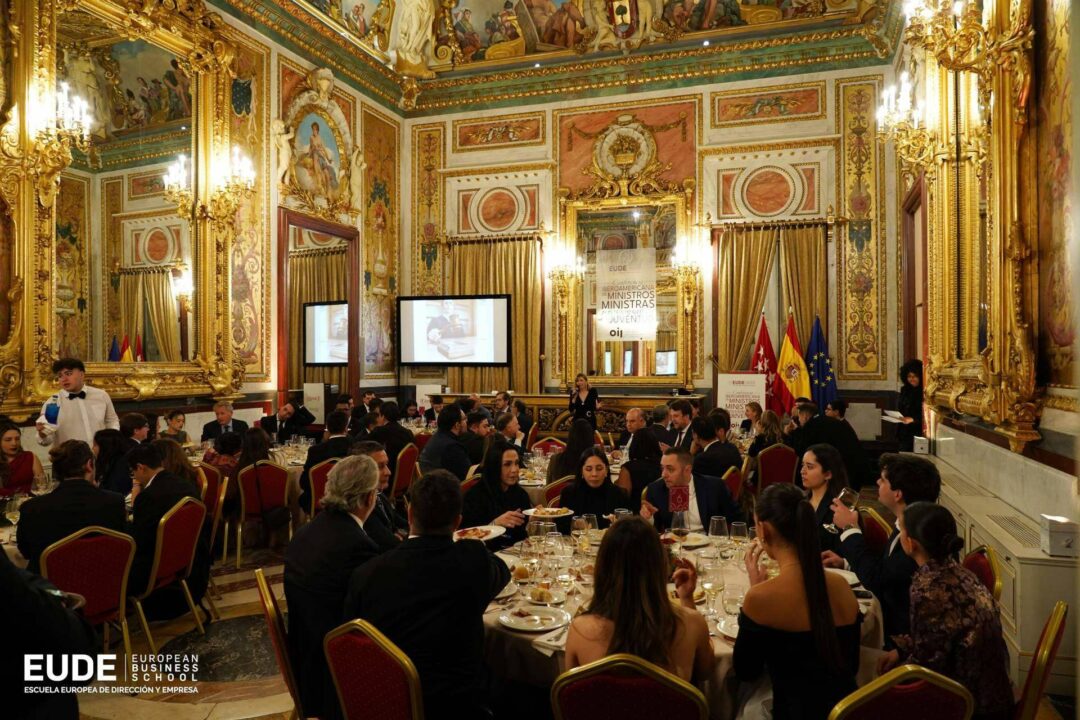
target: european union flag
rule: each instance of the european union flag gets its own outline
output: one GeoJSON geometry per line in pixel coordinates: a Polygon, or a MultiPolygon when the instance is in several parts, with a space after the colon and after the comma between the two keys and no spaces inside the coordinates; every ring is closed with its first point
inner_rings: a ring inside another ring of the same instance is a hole
{"type": "Polygon", "coordinates": [[[116,336],[114,334],[108,356],[108,361],[119,362],[121,358],[119,346],[116,336]]]}
{"type": "Polygon", "coordinates": [[[828,354],[827,340],[824,335],[819,318],[815,318],[811,338],[805,359],[810,378],[811,390],[811,397],[823,413],[827,404],[838,397],[838,391],[834,374],[828,354]]]}

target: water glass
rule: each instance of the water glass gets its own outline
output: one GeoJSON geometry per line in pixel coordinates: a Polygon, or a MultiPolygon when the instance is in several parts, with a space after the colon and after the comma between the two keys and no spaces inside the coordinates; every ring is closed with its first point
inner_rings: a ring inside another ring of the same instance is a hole
{"type": "Polygon", "coordinates": [[[730,525],[730,537],[736,544],[741,545],[745,544],[749,542],[749,529],[746,522],[732,522],[730,525]]]}
{"type": "Polygon", "coordinates": [[[725,585],[723,574],[723,565],[718,561],[705,561],[700,568],[700,578],[702,587],[707,599],[706,609],[704,615],[712,618],[718,614],[715,608],[715,600],[724,589],[725,585]]]}
{"type": "Polygon", "coordinates": [[[591,544],[594,541],[598,538],[599,528],[597,515],[593,514],[584,514],[583,517],[585,520],[587,527],[587,536],[591,544]]]}
{"type": "Polygon", "coordinates": [[[614,511],[614,521],[618,521],[630,517],[632,514],[630,510],[625,508],[615,508],[614,511]]]}
{"type": "Polygon", "coordinates": [[[571,535],[575,540],[581,552],[585,552],[588,548],[588,541],[587,536],[588,528],[588,524],[584,516],[579,515],[572,517],[571,526],[571,535]]]}
{"type": "Polygon", "coordinates": [[[713,549],[713,557],[719,557],[721,546],[728,544],[729,538],[729,530],[726,517],[722,516],[714,516],[710,518],[708,533],[713,549]]]}

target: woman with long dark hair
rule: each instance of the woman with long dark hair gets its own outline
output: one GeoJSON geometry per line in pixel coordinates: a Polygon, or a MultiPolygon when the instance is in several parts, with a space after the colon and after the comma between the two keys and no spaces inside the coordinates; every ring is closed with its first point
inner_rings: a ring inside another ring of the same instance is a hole
{"type": "Polygon", "coordinates": [[[766,410],[762,414],[757,423],[755,430],[755,437],[747,452],[750,457],[755,458],[763,450],[773,445],[783,443],[784,439],[780,417],[773,410],[766,410]]]}
{"type": "Polygon", "coordinates": [[[563,492],[560,503],[561,507],[573,509],[575,515],[593,514],[597,516],[600,529],[609,526],[608,516],[612,515],[615,509],[622,508],[629,509],[630,499],[626,491],[614,484],[611,479],[609,462],[605,452],[600,448],[595,446],[588,449],[581,455],[575,479],[563,492]]]}
{"type": "Polygon", "coordinates": [[[95,432],[92,449],[95,456],[95,477],[99,487],[125,495],[131,492],[132,486],[131,469],[125,457],[127,447],[125,439],[118,429],[107,428],[95,432]]]}
{"type": "Polygon", "coordinates": [[[162,466],[165,471],[178,476],[189,482],[196,487],[200,487],[198,473],[177,441],[166,437],[155,439],[151,444],[161,452],[163,460],[162,466]]]}
{"type": "Polygon", "coordinates": [[[897,407],[902,416],[901,423],[897,429],[897,437],[902,451],[912,451],[915,436],[923,436],[923,365],[920,359],[912,359],[902,366],[899,373],[902,384],[897,407]]]}
{"type": "Polygon", "coordinates": [[[18,494],[30,494],[34,478],[44,478],[45,474],[39,459],[32,452],[24,450],[21,445],[21,430],[13,424],[6,423],[0,426],[0,497],[18,494]]]}
{"type": "Polygon", "coordinates": [[[483,459],[481,480],[466,493],[463,499],[462,526],[469,527],[487,525],[499,525],[507,528],[507,533],[490,544],[495,547],[504,547],[526,538],[524,511],[532,506],[527,492],[518,484],[521,465],[519,449],[497,437],[483,459]]]}
{"type": "Polygon", "coordinates": [[[242,437],[241,450],[237,465],[239,470],[254,464],[258,461],[270,461],[270,436],[260,427],[256,426],[246,430],[242,437]]]}
{"type": "Polygon", "coordinates": [[[758,538],[745,556],[751,586],[745,595],[734,652],[734,670],[741,681],[754,681],[767,669],[773,686],[773,718],[825,719],[835,704],[855,689],[855,675],[858,668],[861,618],[857,600],[844,577],[823,571],[817,520],[813,508],[800,489],[791,484],[776,484],[765,489],[758,498],[755,513],[758,538]],[[779,564],[780,574],[770,580],[758,564],[763,551],[779,564]]]}
{"type": "Polygon", "coordinates": [[[634,432],[628,453],[628,460],[622,465],[616,484],[628,492],[631,511],[637,514],[640,509],[642,494],[646,486],[661,476],[661,467],[660,463],[662,455],[660,445],[652,428],[644,427],[634,432]]]}
{"type": "Polygon", "coordinates": [[[575,420],[586,420],[595,431],[597,424],[596,414],[601,404],[599,400],[597,391],[591,387],[587,376],[580,372],[575,379],[575,387],[570,393],[568,408],[575,420]]]}
{"type": "Polygon", "coordinates": [[[813,508],[820,528],[819,535],[822,550],[839,551],[839,533],[830,533],[823,525],[832,524],[833,514],[831,506],[834,499],[848,483],[845,463],[839,451],[831,445],[822,443],[810,446],[803,455],[800,473],[803,487],[806,492],[806,498],[813,508]]]}
{"type": "Polygon", "coordinates": [[[576,473],[582,454],[596,444],[595,430],[587,421],[579,419],[573,421],[568,432],[567,443],[564,449],[551,457],[548,467],[547,482],[550,483],[563,477],[576,473]]]}
{"type": "Polygon", "coordinates": [[[616,653],[629,653],[661,667],[688,681],[696,681],[708,676],[715,660],[705,619],[696,611],[693,601],[696,579],[693,564],[681,559],[674,577],[679,604],[672,603],[667,588],[667,554],[655,529],[639,516],[616,521],[605,533],[596,558],[593,596],[583,613],[572,621],[566,641],[566,668],[577,667],[616,653]]]}
{"type": "Polygon", "coordinates": [[[883,672],[899,663],[900,659],[929,668],[961,683],[972,693],[975,701],[974,718],[1004,720],[1012,715],[1013,698],[1008,675],[1008,652],[1003,636],[998,605],[986,587],[956,560],[964,542],[958,535],[955,519],[944,506],[928,502],[916,502],[906,507],[899,520],[901,547],[919,566],[911,581],[910,598],[911,634],[896,637],[897,648],[879,660],[878,671],[883,672]]]}

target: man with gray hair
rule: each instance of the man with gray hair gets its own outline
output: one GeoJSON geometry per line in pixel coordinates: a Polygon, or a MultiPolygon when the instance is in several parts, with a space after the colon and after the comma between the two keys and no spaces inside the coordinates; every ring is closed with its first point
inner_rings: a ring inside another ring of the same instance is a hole
{"type": "Polygon", "coordinates": [[[324,636],[343,621],[342,610],[350,576],[355,569],[379,553],[379,547],[363,528],[375,507],[380,475],[378,464],[366,454],[344,457],[331,470],[318,513],[312,521],[299,529],[286,549],[284,568],[284,588],[289,610],[289,651],[304,711],[311,716],[339,716],[335,691],[326,665],[322,644],[324,636]]]}
{"type": "Polygon", "coordinates": [[[242,436],[249,427],[245,421],[233,418],[234,407],[229,401],[218,401],[214,406],[215,420],[209,422],[204,425],[202,430],[201,441],[215,440],[219,436],[227,432],[234,432],[242,436]]]}

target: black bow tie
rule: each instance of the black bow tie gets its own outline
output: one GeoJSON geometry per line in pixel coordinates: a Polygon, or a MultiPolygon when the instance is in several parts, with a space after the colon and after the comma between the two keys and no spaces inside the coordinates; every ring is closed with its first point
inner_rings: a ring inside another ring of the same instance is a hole
{"type": "Polygon", "coordinates": [[[86,391],[81,391],[77,393],[69,393],[68,397],[69,400],[78,399],[86,399],[86,391]]]}

